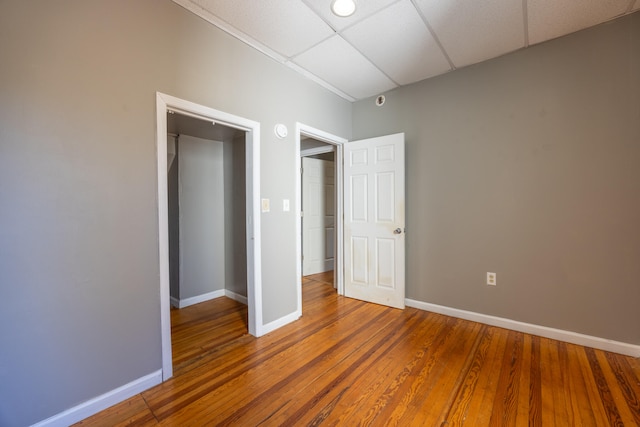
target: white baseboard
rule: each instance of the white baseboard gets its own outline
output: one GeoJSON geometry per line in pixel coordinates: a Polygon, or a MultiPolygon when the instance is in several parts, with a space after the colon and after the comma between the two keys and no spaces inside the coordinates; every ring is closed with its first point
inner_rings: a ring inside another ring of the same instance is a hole
{"type": "Polygon", "coordinates": [[[211,300],[225,295],[225,290],[223,289],[192,297],[184,299],[178,300],[177,308],[183,308],[192,305],[211,300]]]}
{"type": "Polygon", "coordinates": [[[285,325],[297,320],[301,317],[301,312],[297,311],[271,322],[267,324],[262,325],[257,332],[256,336],[261,336],[271,332],[285,325]]]}
{"type": "Polygon", "coordinates": [[[601,338],[577,333],[508,319],[438,305],[409,299],[404,299],[407,306],[467,320],[517,331],[570,343],[635,357],[640,357],[640,345],[637,345],[601,338]]]}
{"type": "Polygon", "coordinates": [[[225,289],[211,292],[206,294],[181,300],[177,298],[173,297],[170,298],[171,305],[177,308],[182,308],[202,302],[217,298],[223,296],[225,296],[246,305],[248,304],[247,297],[225,289]]]}
{"type": "Polygon", "coordinates": [[[83,403],[51,417],[32,425],[32,427],[66,427],[76,423],[105,409],[123,401],[152,387],[162,382],[162,370],[154,372],[83,403]]]}
{"type": "Polygon", "coordinates": [[[241,303],[245,305],[248,305],[247,297],[228,290],[224,290],[224,295],[229,298],[241,303]]]}

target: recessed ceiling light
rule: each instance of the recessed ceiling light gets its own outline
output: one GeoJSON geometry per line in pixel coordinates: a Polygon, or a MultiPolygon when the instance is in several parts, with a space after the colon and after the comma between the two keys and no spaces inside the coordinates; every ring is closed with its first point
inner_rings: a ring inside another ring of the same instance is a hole
{"type": "Polygon", "coordinates": [[[334,14],[340,17],[346,17],[350,16],[355,12],[356,8],[355,0],[334,0],[331,4],[331,9],[334,14]]]}

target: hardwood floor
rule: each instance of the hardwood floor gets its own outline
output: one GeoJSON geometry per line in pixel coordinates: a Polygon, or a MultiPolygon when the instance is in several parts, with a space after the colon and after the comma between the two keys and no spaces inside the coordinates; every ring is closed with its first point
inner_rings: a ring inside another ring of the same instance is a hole
{"type": "Polygon", "coordinates": [[[171,308],[171,335],[174,376],[178,376],[183,372],[195,367],[202,361],[207,361],[206,356],[217,351],[221,347],[240,338],[248,333],[247,318],[247,306],[228,298],[218,298],[213,300],[180,309],[171,308]]]}
{"type": "Polygon", "coordinates": [[[247,426],[386,425],[442,426],[449,425],[486,426],[575,426],[640,425],[640,360],[624,356],[409,308],[398,310],[337,296],[326,274],[303,279],[303,314],[302,319],[258,339],[246,334],[246,309],[225,297],[210,303],[217,311],[212,312],[203,305],[187,313],[173,313],[176,372],[174,378],[81,422],[80,426],[151,425],[176,426],[231,425],[247,426]],[[179,334],[188,330],[196,331],[192,339],[181,339],[179,334]]]}

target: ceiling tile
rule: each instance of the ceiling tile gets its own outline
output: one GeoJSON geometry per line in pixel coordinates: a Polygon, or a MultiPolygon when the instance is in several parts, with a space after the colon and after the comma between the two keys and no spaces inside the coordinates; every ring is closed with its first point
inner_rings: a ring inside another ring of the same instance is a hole
{"type": "Polygon", "coordinates": [[[462,67],[504,54],[524,47],[524,23],[522,1],[508,0],[452,0],[446,1],[424,0],[414,0],[438,37],[449,57],[456,67],[462,67]]]}
{"type": "Polygon", "coordinates": [[[339,18],[330,13],[331,0],[172,0],[178,4],[276,60],[283,63],[347,100],[362,99],[396,87],[449,71],[451,64],[457,68],[487,60],[524,47],[525,43],[534,44],[605,22],[622,15],[640,10],[640,0],[357,0],[358,8],[353,17],[339,18]],[[526,36],[524,20],[525,14],[528,18],[526,36]]]}
{"type": "Polygon", "coordinates": [[[222,0],[193,0],[193,2],[255,40],[286,57],[290,57],[331,36],[335,32],[325,22],[302,2],[287,0],[236,0],[232,1],[222,0]]]}
{"type": "Polygon", "coordinates": [[[396,82],[402,85],[412,83],[450,70],[450,65],[413,5],[409,0],[404,0],[387,8],[345,30],[342,35],[346,39],[390,77],[396,82]]]}
{"type": "Polygon", "coordinates": [[[598,24],[613,18],[626,12],[630,2],[619,0],[528,0],[529,34],[529,40],[531,44],[537,43],[551,39],[598,24]]]}
{"type": "Polygon", "coordinates": [[[361,0],[357,2],[357,8],[355,13],[349,17],[338,17],[332,13],[330,7],[332,0],[303,0],[305,3],[324,19],[337,31],[339,31],[369,16],[383,8],[393,3],[399,0],[361,0]]]}
{"type": "Polygon", "coordinates": [[[395,83],[388,78],[352,46],[340,36],[336,35],[294,58],[293,62],[352,97],[356,99],[366,98],[396,87],[395,83]]]}

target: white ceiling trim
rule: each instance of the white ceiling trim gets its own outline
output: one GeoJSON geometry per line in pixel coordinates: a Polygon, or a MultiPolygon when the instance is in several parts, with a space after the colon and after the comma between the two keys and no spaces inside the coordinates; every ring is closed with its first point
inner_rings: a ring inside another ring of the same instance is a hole
{"type": "Polygon", "coordinates": [[[190,0],[171,0],[175,3],[179,5],[219,28],[234,37],[246,44],[256,49],[262,53],[270,57],[283,64],[287,61],[286,57],[275,51],[231,25],[225,21],[219,18],[206,9],[190,0]]]}
{"type": "Polygon", "coordinates": [[[357,99],[345,93],[339,89],[331,85],[324,80],[305,69],[290,61],[286,61],[285,64],[289,67],[294,70],[318,84],[334,93],[347,100],[354,103],[357,99]]]}

